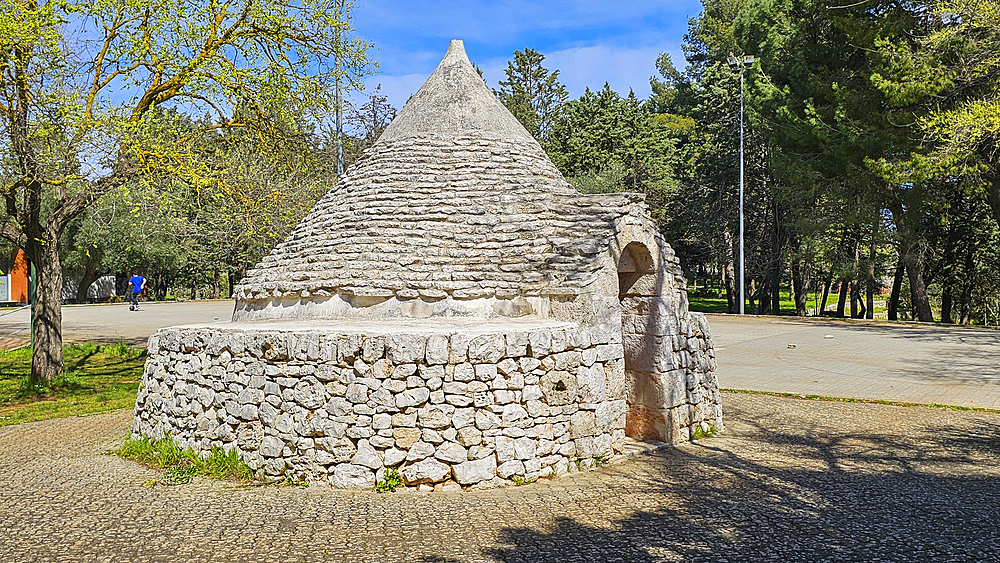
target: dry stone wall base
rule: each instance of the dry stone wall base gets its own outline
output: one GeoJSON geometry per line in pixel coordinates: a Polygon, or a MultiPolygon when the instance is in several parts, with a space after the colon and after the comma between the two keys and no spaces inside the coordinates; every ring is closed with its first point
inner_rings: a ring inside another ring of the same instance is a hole
{"type": "Polygon", "coordinates": [[[398,468],[407,485],[454,482],[464,486],[494,486],[517,475],[526,479],[567,472],[570,463],[619,452],[625,437],[625,397],[609,393],[608,380],[621,365],[621,348],[609,326],[441,334],[332,334],[303,330],[163,329],[149,339],[149,356],[136,404],[133,437],[172,437],[180,446],[204,453],[214,448],[235,449],[252,468],[270,477],[292,476],[344,488],[370,487],[391,467],[398,468]]]}
{"type": "MultiPolygon", "coordinates": [[[[528,479],[567,472],[577,460],[588,466],[594,457],[619,453],[625,438],[626,417],[645,416],[626,405],[623,352],[620,332],[607,325],[482,332],[363,334],[308,330],[164,328],[149,339],[149,355],[135,409],[132,437],[171,437],[182,447],[206,454],[213,448],[236,449],[243,460],[262,475],[274,478],[289,476],[341,488],[370,488],[390,468],[397,468],[407,485],[449,483],[476,488],[497,486],[516,476],[528,479]]],[[[669,373],[685,391],[677,405],[658,414],[674,442],[687,439],[694,425],[722,427],[710,334],[703,316],[693,314],[681,326],[684,333],[672,340],[681,365],[669,373]]]]}

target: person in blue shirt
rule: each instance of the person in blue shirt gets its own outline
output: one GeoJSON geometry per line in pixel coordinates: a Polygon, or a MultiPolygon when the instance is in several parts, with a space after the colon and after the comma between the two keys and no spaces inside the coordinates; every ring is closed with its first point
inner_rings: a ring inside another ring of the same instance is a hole
{"type": "Polygon", "coordinates": [[[146,288],[146,279],[142,276],[133,271],[128,283],[131,288],[131,301],[130,310],[139,310],[138,298],[140,294],[146,288]]]}

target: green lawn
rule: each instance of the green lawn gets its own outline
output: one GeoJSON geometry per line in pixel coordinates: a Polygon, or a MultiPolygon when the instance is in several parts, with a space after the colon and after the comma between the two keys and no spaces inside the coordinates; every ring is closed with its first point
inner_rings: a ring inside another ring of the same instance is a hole
{"type": "Polygon", "coordinates": [[[723,298],[714,298],[689,295],[689,310],[697,312],[708,313],[728,313],[727,299],[723,298]]]}
{"type": "Polygon", "coordinates": [[[97,413],[133,406],[141,379],[146,355],[144,350],[121,343],[101,346],[89,342],[66,346],[64,352],[66,369],[64,376],[45,387],[32,387],[28,381],[32,349],[26,347],[11,351],[0,351],[0,426],[61,417],[97,413]]]}
{"type": "MultiPolygon", "coordinates": [[[[714,298],[692,293],[688,295],[689,303],[689,308],[691,311],[707,313],[727,313],[727,302],[725,297],[714,298]]],[[[786,288],[782,293],[782,298],[780,302],[781,314],[791,315],[795,313],[795,302],[787,299],[788,293],[786,288]]],[[[807,304],[807,308],[817,308],[822,294],[811,292],[807,304]]],[[[828,298],[827,306],[837,303],[835,294],[828,298]]],[[[746,306],[746,311],[750,312],[749,302],[746,306]]],[[[878,307],[875,312],[879,312],[878,307]]]]}

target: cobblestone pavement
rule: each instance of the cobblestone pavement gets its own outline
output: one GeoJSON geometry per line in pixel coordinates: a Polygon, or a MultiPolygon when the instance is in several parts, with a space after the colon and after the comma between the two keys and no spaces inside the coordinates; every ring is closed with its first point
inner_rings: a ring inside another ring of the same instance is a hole
{"type": "Polygon", "coordinates": [[[729,430],[722,436],[556,480],[498,490],[457,493],[400,492],[383,495],[321,488],[240,488],[201,480],[190,485],[143,487],[159,473],[102,453],[125,437],[131,411],[0,428],[0,561],[438,561],[1000,561],[1000,414],[725,393],[724,400],[729,430]]]}
{"type": "Polygon", "coordinates": [[[709,319],[717,356],[720,385],[725,388],[934,404],[1000,409],[1000,330],[992,329],[902,323],[893,325],[861,322],[711,315],[709,319]]]}

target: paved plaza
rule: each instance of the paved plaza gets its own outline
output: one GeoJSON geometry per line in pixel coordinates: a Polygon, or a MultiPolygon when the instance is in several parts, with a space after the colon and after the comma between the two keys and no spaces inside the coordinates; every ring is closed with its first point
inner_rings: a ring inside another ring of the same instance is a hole
{"type": "MultiPolygon", "coordinates": [[[[127,436],[132,411],[0,427],[0,561],[417,561],[421,562],[514,561],[1000,561],[1000,413],[823,401],[728,392],[722,395],[727,427],[725,434],[598,469],[518,487],[457,493],[400,492],[382,495],[317,487],[241,487],[198,479],[188,486],[145,486],[161,474],[106,454],[127,436]]],[[[987,330],[712,316],[721,386],[782,392],[992,406],[1000,383],[1000,333],[987,330]]],[[[156,325],[211,321],[231,310],[231,301],[153,305],[134,315],[121,306],[66,308],[66,326],[70,339],[144,339],[156,325]]]]}
{"type": "Polygon", "coordinates": [[[710,320],[719,368],[720,387],[825,396],[1000,409],[1000,329],[900,323],[896,324],[761,317],[743,317],[711,315],[710,320]]]}
{"type": "MultiPolygon", "coordinates": [[[[219,320],[231,320],[235,302],[231,300],[205,300],[184,302],[140,303],[140,311],[128,311],[128,303],[92,305],[64,305],[62,309],[64,338],[68,342],[92,340],[103,342],[111,342],[122,340],[135,344],[144,344],[150,335],[162,327],[185,324],[213,322],[219,320]]],[[[0,347],[8,348],[28,342],[29,334],[30,310],[25,308],[0,311],[0,347]]]]}

